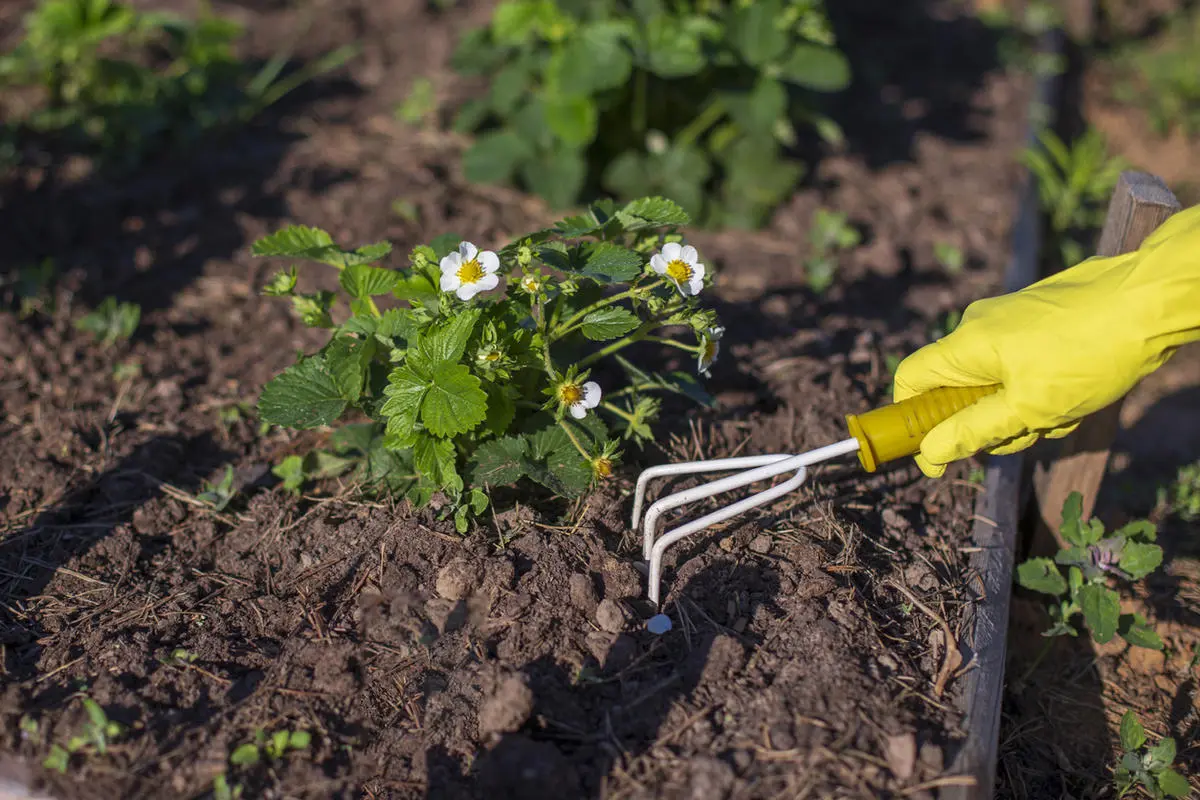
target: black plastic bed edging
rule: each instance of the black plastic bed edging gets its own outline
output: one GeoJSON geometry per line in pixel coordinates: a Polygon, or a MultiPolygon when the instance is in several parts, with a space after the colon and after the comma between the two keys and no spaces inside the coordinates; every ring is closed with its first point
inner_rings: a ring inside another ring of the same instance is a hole
{"type": "MultiPolygon", "coordinates": [[[[966,609],[966,635],[959,645],[969,666],[959,707],[966,736],[953,760],[949,774],[972,778],[971,784],[948,786],[939,793],[940,800],[987,800],[993,796],[998,750],[1006,655],[1006,644],[1020,506],[1024,456],[1020,454],[989,458],[984,487],[976,503],[970,566],[969,598],[966,609]]],[[[1018,212],[1011,235],[1012,249],[1003,287],[1008,293],[1037,281],[1042,237],[1037,182],[1027,168],[1018,198],[1018,212]]],[[[1037,132],[1052,124],[1058,111],[1062,77],[1057,74],[1040,77],[1028,115],[1027,143],[1035,145],[1037,132]]],[[[1059,29],[1044,34],[1038,44],[1039,55],[1063,56],[1066,38],[1059,29]]]]}

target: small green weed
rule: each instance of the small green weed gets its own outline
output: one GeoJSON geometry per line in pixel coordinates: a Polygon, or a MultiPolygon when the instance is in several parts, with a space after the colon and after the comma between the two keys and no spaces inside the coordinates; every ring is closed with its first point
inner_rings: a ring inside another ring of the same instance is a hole
{"type": "Polygon", "coordinates": [[[965,267],[965,255],[961,248],[946,242],[939,242],[934,245],[934,254],[937,261],[950,275],[959,275],[965,267]]]}
{"type": "Polygon", "coordinates": [[[861,233],[849,222],[846,213],[819,208],[814,215],[809,234],[810,254],[805,262],[805,270],[809,287],[818,294],[823,294],[834,282],[839,255],[843,252],[857,247],[861,241],[861,233]]]}
{"type": "Polygon", "coordinates": [[[230,756],[230,764],[239,767],[255,766],[264,760],[275,761],[281,759],[287,752],[307,750],[311,743],[311,733],[301,730],[290,731],[281,730],[267,736],[263,730],[257,730],[254,741],[242,745],[235,749],[230,756]]]}
{"type": "Polygon", "coordinates": [[[281,74],[289,58],[281,53],[254,73],[234,56],[233,45],[244,33],[236,22],[213,14],[204,3],[199,17],[194,22],[165,12],[145,11],[114,0],[44,0],[25,18],[25,37],[14,50],[0,57],[0,86],[40,88],[43,101],[14,115],[17,131],[59,134],[72,144],[122,167],[132,167],[163,146],[186,145],[214,127],[246,122],[296,87],[346,62],[356,48],[342,48],[287,76],[281,74]]]}
{"type": "Polygon", "coordinates": [[[136,303],[118,302],[116,298],[110,296],[104,299],[99,306],[76,322],[76,329],[93,334],[104,348],[110,347],[119,341],[130,338],[136,330],[140,321],[141,309],[136,303]]]}
{"type": "Polygon", "coordinates": [[[80,699],[88,716],[81,733],[70,737],[65,747],[53,744],[50,753],[42,763],[45,768],[65,773],[69,767],[71,756],[75,754],[106,754],[110,743],[124,732],[124,726],[109,719],[101,706],[92,699],[85,696],[80,699]]]}
{"type": "Polygon", "coordinates": [[[1106,536],[1103,524],[1097,519],[1081,520],[1082,496],[1074,491],[1064,504],[1060,533],[1069,546],[1059,551],[1055,558],[1032,558],[1017,566],[1017,580],[1021,586],[1057,599],[1048,607],[1053,625],[1043,636],[1078,635],[1072,619],[1080,613],[1095,642],[1106,643],[1118,634],[1132,645],[1153,649],[1163,649],[1163,642],[1141,614],[1120,614],[1118,593],[1107,585],[1110,576],[1129,581],[1140,580],[1160,566],[1163,556],[1161,548],[1154,543],[1157,528],[1147,520],[1134,521],[1106,536]],[[1059,566],[1067,567],[1067,577],[1063,576],[1059,566]]]}
{"type": "Polygon", "coordinates": [[[54,283],[57,277],[57,270],[53,260],[48,258],[36,264],[23,267],[16,270],[5,280],[0,280],[0,289],[4,290],[4,301],[17,305],[18,318],[24,320],[36,314],[50,314],[54,309],[53,294],[54,283]]]}
{"type": "Polygon", "coordinates": [[[398,119],[411,125],[418,125],[426,122],[435,114],[437,107],[437,101],[433,84],[428,78],[420,77],[415,80],[405,101],[397,107],[395,114],[398,119]]]}
{"type": "Polygon", "coordinates": [[[489,95],[460,109],[455,127],[480,134],[463,162],[468,179],[489,184],[517,181],[558,209],[571,206],[595,183],[624,200],[655,194],[671,197],[704,224],[757,228],[803,174],[803,165],[785,157],[785,149],[797,140],[796,125],[812,127],[829,141],[841,141],[841,129],[816,111],[816,97],[843,89],[849,82],[849,64],[836,47],[823,0],[760,0],[736,2],[640,0],[505,0],[496,6],[489,26],[470,32],[460,43],[453,61],[460,73],[489,77],[489,95]]]}
{"type": "Polygon", "coordinates": [[[218,513],[225,510],[237,493],[233,488],[234,472],[232,465],[226,465],[222,479],[218,483],[203,482],[201,492],[197,494],[196,499],[218,513]]]}
{"type": "Polygon", "coordinates": [[[1178,472],[1175,482],[1168,488],[1159,488],[1159,504],[1166,507],[1171,513],[1186,521],[1200,520],[1200,460],[1192,464],[1182,467],[1178,472]]]}
{"type": "Polygon", "coordinates": [[[1121,172],[1129,167],[1123,159],[1110,157],[1101,134],[1092,128],[1068,146],[1056,134],[1047,130],[1039,134],[1040,147],[1029,147],[1021,158],[1037,179],[1041,207],[1048,221],[1051,235],[1047,237],[1047,246],[1055,251],[1045,255],[1060,268],[1074,266],[1085,258],[1095,233],[1103,223],[1110,198],[1121,172]]]}
{"type": "Polygon", "coordinates": [[[1115,780],[1118,797],[1125,797],[1140,786],[1155,800],[1166,798],[1187,798],[1191,790],[1188,780],[1171,767],[1176,755],[1176,741],[1169,737],[1163,738],[1154,746],[1146,747],[1147,737],[1143,726],[1131,709],[1123,715],[1120,726],[1120,742],[1123,753],[1115,772],[1115,780]]]}

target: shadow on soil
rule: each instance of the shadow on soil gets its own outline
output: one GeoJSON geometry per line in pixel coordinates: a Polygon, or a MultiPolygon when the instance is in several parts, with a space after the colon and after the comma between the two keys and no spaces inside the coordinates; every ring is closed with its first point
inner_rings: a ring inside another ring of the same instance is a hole
{"type": "MultiPolygon", "coordinates": [[[[56,616],[59,624],[74,624],[84,610],[96,605],[89,600],[86,605],[70,607],[68,597],[42,597],[46,587],[57,571],[101,544],[119,527],[133,522],[135,511],[162,493],[161,484],[168,484],[192,494],[201,486],[201,479],[229,458],[207,433],[196,437],[159,436],[142,445],[112,467],[70,492],[61,502],[41,514],[26,529],[17,531],[0,542],[0,638],[4,674],[12,685],[34,677],[39,669],[40,639],[47,634],[45,617],[56,616]],[[53,614],[42,612],[46,607],[53,609],[53,614]],[[34,605],[44,608],[31,612],[34,605]]],[[[133,561],[150,558],[170,544],[169,536],[137,536],[139,552],[128,554],[133,561]]],[[[117,575],[111,578],[118,583],[123,576],[117,575]]]]}
{"type": "MultiPolygon", "coordinates": [[[[750,587],[757,597],[772,598],[779,589],[777,576],[758,567],[725,563],[709,566],[692,577],[665,610],[676,620],[684,618],[691,629],[686,645],[648,664],[604,664],[598,677],[575,674],[553,659],[544,658],[527,665],[523,672],[536,701],[531,719],[541,722],[539,731],[530,726],[502,736],[469,759],[461,759],[438,746],[427,753],[428,800],[519,799],[547,797],[600,798],[613,788],[617,766],[627,770],[632,762],[673,733],[662,728],[671,707],[681,699],[689,699],[707,671],[724,669],[730,651],[763,644],[712,622],[724,616],[729,598],[711,587],[729,585],[750,587]],[[579,751],[590,751],[586,760],[579,751]]],[[[722,797],[734,780],[734,767],[729,753],[718,753],[691,769],[690,797],[722,797]]],[[[759,604],[753,600],[742,613],[751,618],[759,604]]],[[[615,647],[608,660],[621,657],[615,647]]]]}
{"type": "Polygon", "coordinates": [[[151,159],[134,172],[121,173],[98,167],[79,177],[81,162],[53,141],[35,139],[26,143],[28,162],[0,181],[0,239],[6,243],[5,267],[0,273],[0,284],[8,282],[10,272],[51,260],[59,276],[82,273],[81,299],[91,307],[108,295],[141,305],[144,313],[169,306],[176,294],[193,282],[209,261],[229,259],[246,245],[243,229],[245,217],[274,220],[288,217],[285,190],[298,187],[315,192],[355,176],[320,168],[281,177],[277,175],[289,146],[303,136],[288,130],[288,123],[317,103],[359,94],[357,86],[345,80],[328,76],[301,87],[245,127],[210,134],[188,148],[151,159]]]}
{"type": "Polygon", "coordinates": [[[873,168],[911,159],[916,139],[922,132],[959,141],[975,141],[984,137],[973,101],[984,86],[987,76],[1000,68],[998,33],[967,12],[946,14],[946,4],[925,0],[844,0],[826,5],[840,47],[846,54],[853,69],[852,87],[832,99],[826,108],[842,127],[849,151],[862,155],[873,168]]]}

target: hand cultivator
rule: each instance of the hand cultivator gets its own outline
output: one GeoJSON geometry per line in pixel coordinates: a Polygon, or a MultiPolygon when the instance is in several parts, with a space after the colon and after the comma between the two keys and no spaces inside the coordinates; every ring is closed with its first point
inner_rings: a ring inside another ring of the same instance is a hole
{"type": "Polygon", "coordinates": [[[675,543],[744,512],[775,500],[799,488],[805,482],[810,467],[837,457],[857,453],[861,465],[868,472],[874,472],[880,464],[916,454],[926,433],[935,426],[982,397],[998,390],[997,386],[937,389],[901,402],[881,407],[860,415],[847,415],[846,420],[850,438],[800,454],[773,454],[668,464],[650,468],[640,474],[636,485],[631,527],[636,534],[641,522],[643,541],[643,557],[648,564],[648,598],[659,606],[662,563],[666,549],[675,543]],[[790,474],[787,480],[657,535],[660,519],[664,513],[682,506],[785,474],[790,474]],[[648,486],[654,479],[681,475],[728,472],[741,472],[661,497],[642,513],[648,486]]]}

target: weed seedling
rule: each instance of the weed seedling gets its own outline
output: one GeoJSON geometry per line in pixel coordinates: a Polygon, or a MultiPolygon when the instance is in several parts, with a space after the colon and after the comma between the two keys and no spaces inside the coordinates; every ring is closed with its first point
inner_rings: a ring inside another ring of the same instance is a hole
{"type": "Polygon", "coordinates": [[[104,348],[110,347],[118,341],[130,338],[136,330],[140,320],[141,310],[137,304],[119,302],[111,296],[104,299],[99,306],[76,322],[76,329],[93,334],[104,348]]]}
{"type": "Polygon", "coordinates": [[[437,109],[437,103],[433,83],[427,78],[422,77],[415,80],[406,99],[397,108],[395,114],[397,119],[411,125],[419,125],[425,123],[433,116],[437,109]]]}
{"type": "Polygon", "coordinates": [[[1200,52],[1195,45],[1200,39],[1200,14],[1193,10],[1178,11],[1162,34],[1152,39],[1134,43],[1118,54],[1117,63],[1123,75],[1117,82],[1114,93],[1118,101],[1140,105],[1147,110],[1152,127],[1162,136],[1177,127],[1190,137],[1200,130],[1200,52]]]}
{"type": "Polygon", "coordinates": [[[45,259],[37,264],[18,268],[13,275],[6,280],[0,280],[0,288],[4,289],[5,301],[17,305],[18,319],[27,319],[35,314],[50,314],[53,310],[53,299],[52,290],[58,273],[52,259],[45,259]]]}
{"type": "Polygon", "coordinates": [[[230,763],[235,766],[246,767],[255,765],[264,760],[277,761],[290,751],[307,750],[311,743],[311,734],[302,730],[291,731],[281,730],[267,736],[263,730],[257,730],[254,741],[240,746],[234,750],[230,757],[230,763]]]}
{"type": "Polygon", "coordinates": [[[1188,780],[1171,767],[1176,755],[1176,741],[1169,737],[1163,738],[1154,746],[1146,747],[1147,737],[1143,726],[1131,709],[1123,715],[1120,725],[1120,742],[1123,754],[1114,773],[1118,797],[1125,797],[1140,785],[1155,800],[1166,798],[1184,798],[1189,796],[1191,790],[1188,780]]]}
{"type": "Polygon", "coordinates": [[[396,270],[377,265],[391,252],[387,242],[345,251],[320,229],[293,226],[254,244],[255,255],[314,260],[337,269],[342,293],[299,293],[294,268],[273,278],[266,293],[290,298],[298,315],[309,325],[330,330],[328,343],[268,383],[258,401],[262,420],[294,429],[331,425],[353,409],[373,420],[336,430],[328,453],[282,467],[281,477],[293,488],[305,477],[349,471],[361,484],[404,495],[418,506],[426,506],[437,491],[451,501],[443,509],[460,531],[489,505],[487,489],[529,480],[564,498],[576,498],[613,473],[623,439],[639,444],[652,439],[660,394],[675,393],[706,405],[712,402],[692,374],[648,371],[624,356],[626,349],[643,342],[673,348],[695,359],[696,371],[704,374],[717,356],[722,331],[714,312],[701,308],[698,296],[711,281],[711,273],[674,230],[689,219],[678,205],[662,198],[647,198],[619,206],[606,201],[492,252],[448,234],[412,251],[408,269],[396,270]],[[387,296],[406,302],[404,307],[381,307],[387,296]],[[624,386],[611,384],[623,372],[624,386]]]}
{"type": "Polygon", "coordinates": [[[1194,521],[1200,519],[1200,461],[1180,468],[1175,483],[1168,488],[1159,488],[1159,504],[1184,521],[1194,521]]]}
{"type": "Polygon", "coordinates": [[[488,77],[488,96],[463,106],[455,123],[459,130],[479,133],[464,157],[463,170],[470,180],[487,183],[517,181],[555,208],[573,206],[588,185],[597,183],[624,200],[657,193],[671,198],[704,224],[756,227],[794,187],[805,167],[784,154],[797,140],[797,127],[811,128],[834,143],[841,138],[840,128],[816,110],[815,97],[846,88],[850,78],[848,61],[836,48],[823,0],[755,0],[751,2],[681,2],[594,0],[586,3],[545,0],[505,0],[496,6],[489,25],[464,36],[452,61],[461,73],[488,77]]]}
{"type": "Polygon", "coordinates": [[[934,245],[934,254],[937,261],[950,275],[959,275],[965,267],[965,255],[961,248],[946,242],[939,242],[934,245]]]}
{"type": "Polygon", "coordinates": [[[52,746],[50,753],[43,762],[43,767],[63,773],[68,769],[71,756],[78,753],[86,754],[95,753],[101,755],[107,754],[109,743],[124,732],[124,726],[109,719],[101,706],[90,698],[82,696],[81,700],[87,715],[87,720],[81,732],[69,739],[65,747],[56,744],[52,746]]]}
{"type": "Polygon", "coordinates": [[[838,257],[843,252],[857,247],[861,240],[861,233],[849,223],[845,213],[819,208],[814,217],[809,236],[810,254],[805,264],[808,285],[815,293],[822,294],[834,283],[838,257]]]}
{"type": "Polygon", "coordinates": [[[1080,613],[1095,642],[1106,643],[1118,634],[1133,645],[1153,649],[1163,649],[1163,642],[1141,614],[1120,614],[1118,593],[1108,585],[1111,578],[1133,581],[1142,579],[1161,564],[1163,557],[1162,549],[1154,543],[1157,528],[1146,520],[1134,521],[1107,535],[1102,523],[1097,519],[1081,520],[1082,496],[1074,491],[1064,504],[1060,533],[1067,544],[1054,558],[1032,558],[1017,566],[1017,580],[1022,587],[1056,598],[1049,608],[1053,625],[1043,636],[1078,635],[1072,619],[1080,613]],[[1068,569],[1065,579],[1059,566],[1068,569]]]}
{"type": "Polygon", "coordinates": [[[224,511],[237,493],[233,488],[234,472],[232,465],[226,465],[222,479],[218,483],[203,482],[201,492],[197,494],[196,499],[218,513],[224,511]]]}
{"type": "Polygon", "coordinates": [[[1109,157],[1104,139],[1098,131],[1091,129],[1069,146],[1049,129],[1038,134],[1040,146],[1027,148],[1021,158],[1037,179],[1041,207],[1048,220],[1052,235],[1046,241],[1057,251],[1048,255],[1061,269],[1072,266],[1083,260],[1093,234],[1103,224],[1109,199],[1122,171],[1129,167],[1123,159],[1109,157]]]}

